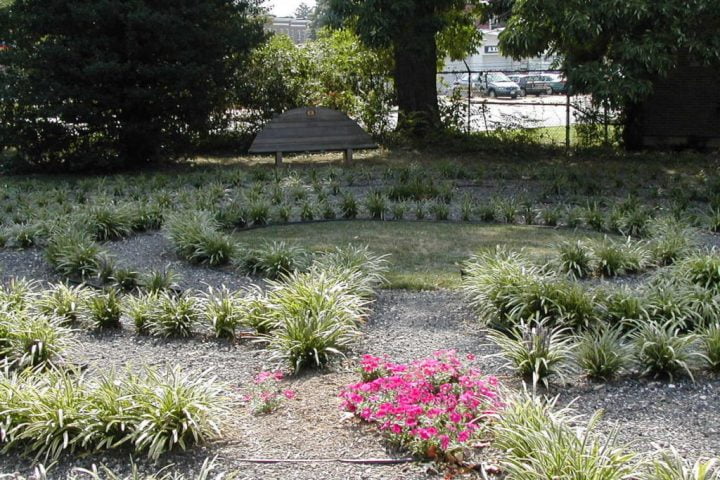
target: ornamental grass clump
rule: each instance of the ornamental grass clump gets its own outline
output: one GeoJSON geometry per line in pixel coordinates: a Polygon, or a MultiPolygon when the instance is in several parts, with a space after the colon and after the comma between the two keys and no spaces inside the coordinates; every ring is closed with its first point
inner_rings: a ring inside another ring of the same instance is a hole
{"type": "Polygon", "coordinates": [[[367,246],[358,246],[348,245],[344,247],[338,247],[315,257],[312,267],[312,271],[324,272],[343,282],[351,292],[364,298],[371,298],[375,296],[376,289],[386,283],[385,275],[388,270],[388,255],[374,255],[367,246]]]}
{"type": "Polygon", "coordinates": [[[72,287],[64,283],[60,283],[43,292],[34,303],[34,306],[37,311],[44,315],[58,319],[63,324],[67,324],[76,323],[81,317],[84,308],[90,296],[90,292],[84,286],[78,286],[72,287]]]}
{"type": "Polygon", "coordinates": [[[63,231],[57,231],[51,234],[45,252],[48,261],[55,271],[66,277],[75,278],[88,278],[96,274],[102,256],[104,252],[88,233],[77,229],[70,229],[63,231]]]}
{"type": "Polygon", "coordinates": [[[82,216],[82,223],[90,235],[97,241],[103,241],[116,240],[127,236],[131,234],[133,230],[133,217],[130,210],[112,205],[99,205],[89,208],[82,216]]]}
{"type": "Polygon", "coordinates": [[[698,243],[698,234],[696,230],[677,220],[667,217],[655,220],[650,224],[648,237],[650,238],[648,245],[654,262],[658,265],[663,266],[672,264],[689,253],[698,243]]]}
{"type": "Polygon", "coordinates": [[[531,381],[534,389],[540,381],[547,388],[551,378],[556,378],[562,383],[572,371],[571,361],[575,346],[572,340],[570,329],[557,327],[553,328],[549,327],[546,321],[540,320],[529,324],[521,323],[506,333],[492,331],[488,333],[489,338],[501,351],[506,360],[506,364],[515,370],[525,381],[531,381]]]}
{"type": "Polygon", "coordinates": [[[110,289],[105,292],[100,294],[96,294],[90,297],[87,302],[87,318],[95,329],[117,329],[122,327],[120,320],[122,313],[122,307],[119,294],[116,289],[110,289]]]}
{"type": "Polygon", "coordinates": [[[651,254],[643,244],[628,238],[625,243],[621,243],[605,238],[604,240],[593,245],[592,252],[596,260],[596,270],[599,275],[605,277],[613,277],[626,274],[631,274],[640,272],[647,268],[651,262],[651,254]]]}
{"type": "Polygon", "coordinates": [[[692,463],[679,454],[672,446],[669,450],[661,450],[650,463],[648,472],[642,477],[642,480],[720,480],[720,461],[716,458],[704,460],[699,459],[692,463]]]}
{"type": "Polygon", "coordinates": [[[103,451],[129,445],[138,453],[146,453],[152,460],[177,447],[185,449],[194,444],[203,442],[219,433],[219,420],[227,411],[220,386],[203,374],[199,375],[184,373],[176,369],[164,373],[147,369],[141,375],[131,374],[121,377],[111,372],[93,380],[78,372],[58,369],[45,372],[26,370],[19,373],[0,372],[0,409],[3,413],[3,421],[0,425],[0,440],[5,452],[15,449],[44,462],[55,460],[63,453],[103,451]]]}
{"type": "Polygon", "coordinates": [[[6,359],[11,366],[19,369],[41,367],[51,367],[61,364],[65,355],[75,344],[72,338],[71,331],[63,326],[61,321],[41,315],[30,315],[25,312],[16,312],[0,311],[0,359],[6,359]]]}
{"type": "Polygon", "coordinates": [[[342,409],[353,413],[362,420],[375,425],[392,442],[408,450],[419,457],[452,462],[458,460],[461,451],[486,438],[492,418],[503,406],[497,379],[491,376],[486,376],[459,358],[454,351],[440,351],[434,353],[431,357],[408,364],[397,364],[386,359],[367,355],[363,356],[361,363],[362,382],[347,386],[341,393],[342,409]]]}
{"type": "Polygon", "coordinates": [[[595,269],[595,259],[591,248],[583,242],[578,240],[574,242],[564,242],[557,246],[557,256],[556,261],[559,271],[571,278],[584,278],[590,275],[595,269]]]}
{"type": "Polygon", "coordinates": [[[229,236],[219,231],[219,225],[210,213],[205,211],[197,211],[193,212],[179,212],[169,216],[165,222],[166,234],[179,256],[193,263],[207,264],[213,266],[222,265],[229,262],[236,250],[236,246],[229,236]]]}
{"type": "Polygon", "coordinates": [[[619,375],[622,371],[630,366],[633,356],[632,348],[626,340],[626,335],[621,328],[604,325],[586,331],[577,338],[574,356],[578,369],[593,380],[610,380],[619,375]]]}
{"type": "Polygon", "coordinates": [[[710,370],[716,373],[720,373],[720,323],[715,323],[701,330],[699,334],[702,347],[702,352],[706,358],[710,370]]]}
{"type": "Polygon", "coordinates": [[[573,425],[578,421],[568,410],[553,412],[553,404],[526,394],[511,401],[501,413],[494,429],[495,437],[495,446],[504,451],[503,468],[508,477],[518,480],[558,479],[607,480],[623,480],[633,478],[641,464],[636,454],[617,444],[617,429],[604,436],[598,436],[594,431],[600,419],[600,413],[593,415],[585,427],[578,429],[573,425]]]}
{"type": "Polygon", "coordinates": [[[280,241],[274,241],[272,242],[266,242],[259,246],[243,252],[235,262],[240,270],[247,274],[260,276],[271,279],[276,279],[284,275],[297,271],[302,271],[306,270],[310,263],[311,255],[307,250],[297,245],[280,241]]]}
{"type": "Polygon", "coordinates": [[[201,310],[206,323],[211,327],[214,333],[217,338],[235,339],[236,331],[241,322],[242,316],[240,309],[241,304],[237,294],[229,291],[225,286],[216,290],[211,287],[201,300],[201,310]]]}
{"type": "Polygon", "coordinates": [[[543,319],[551,326],[569,327],[575,329],[585,328],[593,326],[599,320],[599,313],[596,303],[596,294],[582,285],[572,281],[548,277],[526,284],[522,290],[510,294],[507,303],[508,312],[507,317],[512,325],[543,319]]]}
{"type": "Polygon", "coordinates": [[[481,322],[500,328],[512,327],[516,322],[509,316],[513,300],[531,285],[535,285],[549,277],[540,268],[534,265],[521,253],[509,251],[499,248],[477,254],[463,264],[464,279],[461,288],[470,305],[479,315],[481,322]]]}
{"type": "Polygon", "coordinates": [[[181,280],[181,276],[173,271],[168,269],[164,269],[162,270],[152,270],[146,273],[140,274],[138,281],[138,285],[144,290],[151,293],[155,293],[163,291],[171,291],[179,288],[177,283],[181,280]]]}
{"type": "Polygon", "coordinates": [[[162,292],[157,295],[154,310],[146,322],[148,332],[153,336],[168,337],[188,337],[192,336],[192,332],[200,317],[200,311],[197,299],[186,294],[176,295],[166,292],[162,292]]]}
{"type": "Polygon", "coordinates": [[[699,252],[689,255],[677,263],[675,273],[675,277],[679,280],[693,284],[716,293],[720,293],[720,253],[714,248],[708,251],[699,252]]]}
{"type": "Polygon", "coordinates": [[[270,315],[271,331],[269,335],[263,336],[259,340],[267,344],[275,359],[283,361],[296,371],[306,367],[323,367],[335,356],[341,356],[357,339],[360,335],[359,325],[367,312],[367,300],[353,293],[349,285],[339,280],[331,274],[321,271],[312,271],[307,273],[295,273],[287,276],[280,282],[270,282],[270,290],[266,298],[268,308],[265,312],[270,315]]]}
{"type": "Polygon", "coordinates": [[[677,322],[669,320],[663,323],[651,322],[638,322],[637,328],[632,335],[635,359],[643,375],[672,378],[679,373],[685,373],[692,379],[692,370],[697,367],[704,356],[697,349],[698,336],[694,334],[682,334],[677,322]]]}

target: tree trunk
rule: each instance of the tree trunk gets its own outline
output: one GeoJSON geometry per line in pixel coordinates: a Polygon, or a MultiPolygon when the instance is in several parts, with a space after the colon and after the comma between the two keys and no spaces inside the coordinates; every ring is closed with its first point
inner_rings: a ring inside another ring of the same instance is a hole
{"type": "Polygon", "coordinates": [[[437,62],[436,30],[427,22],[408,22],[402,32],[398,32],[394,45],[395,68],[394,77],[396,88],[399,112],[398,117],[398,130],[404,130],[417,135],[422,135],[440,127],[440,122],[436,84],[437,78],[436,66],[437,62]]]}

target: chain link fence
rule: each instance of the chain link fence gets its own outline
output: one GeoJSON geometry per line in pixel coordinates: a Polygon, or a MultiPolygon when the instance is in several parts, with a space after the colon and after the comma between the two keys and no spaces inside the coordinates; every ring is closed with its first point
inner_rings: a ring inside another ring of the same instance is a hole
{"type": "Polygon", "coordinates": [[[616,113],[593,102],[589,95],[574,95],[569,92],[561,73],[554,71],[524,71],[468,70],[438,71],[438,89],[441,107],[445,121],[454,128],[470,133],[486,132],[502,138],[515,139],[525,138],[567,148],[576,147],[610,145],[616,142],[618,133],[616,113]]]}

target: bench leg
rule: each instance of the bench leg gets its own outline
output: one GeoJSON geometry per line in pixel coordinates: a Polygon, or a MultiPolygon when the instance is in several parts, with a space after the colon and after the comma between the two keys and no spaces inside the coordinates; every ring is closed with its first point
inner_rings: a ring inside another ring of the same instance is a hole
{"type": "Polygon", "coordinates": [[[279,168],[280,167],[282,166],[283,162],[283,156],[282,152],[276,152],[275,157],[275,166],[279,168]]]}
{"type": "Polygon", "coordinates": [[[344,152],[344,161],[345,165],[349,165],[352,163],[353,155],[353,150],[351,149],[346,149],[344,152]]]}

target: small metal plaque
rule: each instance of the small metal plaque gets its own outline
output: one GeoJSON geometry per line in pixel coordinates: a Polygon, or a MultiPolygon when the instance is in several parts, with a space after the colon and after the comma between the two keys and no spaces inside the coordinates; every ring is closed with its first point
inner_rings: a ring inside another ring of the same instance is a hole
{"type": "Polygon", "coordinates": [[[306,116],[310,118],[314,118],[317,114],[317,112],[315,108],[308,108],[306,111],[306,116]]]}

